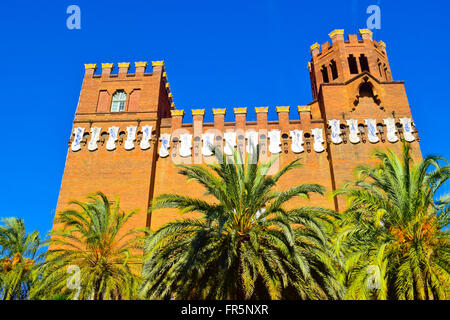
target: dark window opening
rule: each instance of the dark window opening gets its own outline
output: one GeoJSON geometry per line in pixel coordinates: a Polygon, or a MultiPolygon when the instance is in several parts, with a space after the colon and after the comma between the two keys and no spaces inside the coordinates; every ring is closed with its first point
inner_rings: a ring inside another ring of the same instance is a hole
{"type": "Polygon", "coordinates": [[[379,74],[381,78],[383,76],[381,67],[381,63],[379,59],[377,61],[379,74]]]}
{"type": "Polygon", "coordinates": [[[387,72],[388,69],[386,65],[387,64],[382,65],[384,66],[384,74],[387,81],[388,79],[388,70],[387,72]]]}
{"type": "Polygon", "coordinates": [[[330,67],[332,74],[332,79],[334,80],[338,78],[338,72],[336,62],[333,60],[331,60],[330,67]]]}
{"type": "Polygon", "coordinates": [[[125,108],[126,99],[127,97],[125,91],[121,90],[119,90],[114,93],[112,100],[111,108],[111,112],[123,112],[125,108]]]}
{"type": "Polygon", "coordinates": [[[372,86],[368,83],[363,83],[360,88],[359,92],[359,96],[362,97],[372,97],[374,96],[372,86]]]}
{"type": "Polygon", "coordinates": [[[348,58],[348,62],[351,75],[352,74],[358,74],[358,68],[356,58],[352,55],[351,54],[348,58]]]}
{"type": "Polygon", "coordinates": [[[369,65],[367,57],[363,54],[361,54],[359,58],[361,69],[362,73],[363,72],[365,71],[370,72],[369,65]]]}
{"type": "Polygon", "coordinates": [[[326,66],[324,64],[321,69],[322,76],[323,78],[323,82],[325,83],[329,83],[328,71],[326,66]]]}

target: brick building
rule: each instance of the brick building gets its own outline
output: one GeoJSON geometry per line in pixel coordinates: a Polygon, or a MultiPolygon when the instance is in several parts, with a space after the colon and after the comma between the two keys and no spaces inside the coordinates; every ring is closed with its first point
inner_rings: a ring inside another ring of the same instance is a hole
{"type": "MultiPolygon", "coordinates": [[[[412,144],[414,157],[420,158],[419,138],[412,119],[403,81],[393,81],[384,42],[372,40],[372,31],[365,29],[360,31],[360,37],[351,34],[345,41],[343,29],[330,32],[331,43],[311,45],[311,60],[308,64],[313,99],[311,103],[297,107],[300,120],[289,119],[289,106],[277,106],[278,121],[267,121],[268,107],[255,107],[257,121],[246,121],[247,108],[213,109],[214,123],[204,123],[204,109],[192,110],[193,123],[183,124],[184,111],[175,108],[163,61],[152,62],[152,73],[146,72],[147,62],[135,62],[135,74],[129,74],[129,63],[118,63],[118,74],[112,74],[113,63],[102,63],[101,75],[95,74],[96,64],[87,64],[73,126],[57,208],[57,212],[67,208],[69,200],[83,200],[89,194],[100,190],[111,197],[118,196],[123,210],[140,209],[131,222],[134,227],[148,226],[154,229],[180,216],[176,211],[158,210],[148,215],[147,210],[153,198],[163,193],[175,193],[203,197],[204,189],[195,183],[187,183],[184,177],[178,174],[174,163],[207,163],[213,161],[208,145],[215,144],[229,154],[234,147],[248,153],[250,144],[259,144],[261,158],[266,159],[273,155],[279,155],[279,167],[298,157],[302,158],[303,167],[292,171],[280,182],[279,189],[302,183],[318,183],[326,187],[328,194],[324,196],[313,196],[307,205],[318,205],[339,210],[345,206],[344,200],[330,198],[329,193],[339,187],[347,180],[353,179],[353,169],[359,164],[371,162],[373,149],[387,147],[399,151],[404,139],[412,144]],[[236,122],[224,122],[225,112],[234,112],[236,122]]],[[[303,200],[295,200],[290,205],[301,205],[303,200]]]]}

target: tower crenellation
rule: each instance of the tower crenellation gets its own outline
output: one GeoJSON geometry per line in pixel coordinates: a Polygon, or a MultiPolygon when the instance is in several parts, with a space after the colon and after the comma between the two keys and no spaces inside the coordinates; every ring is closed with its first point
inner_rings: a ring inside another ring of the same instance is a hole
{"type": "Polygon", "coordinates": [[[360,38],[354,34],[348,35],[348,40],[345,40],[344,30],[340,29],[336,29],[329,34],[332,43],[326,42],[320,46],[318,43],[313,44],[310,48],[312,58],[308,66],[312,81],[313,98],[317,99],[321,84],[340,83],[345,82],[362,73],[366,72],[370,73],[382,82],[388,82],[393,81],[386,52],[386,45],[383,41],[378,42],[374,40],[372,31],[368,29],[360,29],[359,34],[360,38]]]}

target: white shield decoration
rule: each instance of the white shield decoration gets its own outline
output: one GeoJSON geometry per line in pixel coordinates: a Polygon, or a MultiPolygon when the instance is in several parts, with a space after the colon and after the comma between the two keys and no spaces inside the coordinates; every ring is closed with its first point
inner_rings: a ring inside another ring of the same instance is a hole
{"type": "Polygon", "coordinates": [[[101,128],[99,127],[92,127],[91,130],[91,138],[88,144],[88,150],[93,151],[97,150],[98,146],[97,144],[99,140],[100,136],[101,128]]]}
{"type": "Polygon", "coordinates": [[[349,141],[354,144],[359,143],[360,141],[360,139],[358,135],[358,121],[354,119],[353,119],[346,120],[346,121],[349,128],[349,141]]]}
{"type": "Polygon", "coordinates": [[[140,147],[142,150],[146,150],[150,148],[151,146],[149,141],[151,140],[152,128],[152,126],[151,126],[146,125],[142,127],[142,138],[140,143],[140,147]]]}
{"type": "Polygon", "coordinates": [[[86,128],[78,127],[76,129],[75,127],[73,134],[74,134],[74,138],[71,145],[71,150],[74,151],[79,151],[81,148],[81,143],[80,145],[85,129],[86,128]]]}
{"type": "Polygon", "coordinates": [[[323,130],[320,128],[315,128],[313,129],[312,130],[312,134],[314,137],[314,150],[319,153],[324,151],[325,150],[323,144],[324,141],[323,136],[323,130]]]}
{"type": "Polygon", "coordinates": [[[342,143],[342,139],[340,136],[341,132],[340,127],[340,120],[333,119],[328,121],[331,128],[331,139],[334,144],[338,144],[342,143]]]}
{"type": "Polygon", "coordinates": [[[393,143],[398,141],[398,138],[396,134],[397,131],[395,125],[395,119],[393,118],[387,118],[382,120],[386,126],[387,130],[387,139],[388,141],[393,143]]]}
{"type": "Polygon", "coordinates": [[[412,133],[412,127],[411,122],[412,122],[411,118],[405,117],[399,119],[403,127],[403,134],[404,138],[407,142],[411,142],[415,140],[415,138],[412,133]]]}
{"type": "Polygon", "coordinates": [[[377,143],[379,141],[379,137],[377,135],[378,131],[376,125],[376,119],[366,119],[365,122],[367,126],[368,130],[368,138],[369,142],[373,143],[377,143]]]}
{"type": "Polygon", "coordinates": [[[131,150],[135,148],[134,142],[136,139],[136,131],[137,127],[135,126],[128,126],[127,129],[127,139],[125,142],[125,149],[127,150],[131,150]]]}
{"type": "Polygon", "coordinates": [[[160,137],[161,145],[159,151],[159,156],[163,158],[168,156],[169,155],[169,151],[168,150],[170,146],[170,139],[171,135],[167,133],[163,133],[160,137]]]}
{"type": "Polygon", "coordinates": [[[180,149],[180,156],[183,157],[187,157],[191,156],[192,152],[191,153],[192,145],[192,135],[190,134],[181,134],[180,137],[181,144],[180,149]]]}
{"type": "Polygon", "coordinates": [[[300,153],[304,151],[303,142],[303,131],[301,130],[291,130],[290,133],[292,140],[291,148],[292,152],[296,153],[300,153]]]}
{"type": "Polygon", "coordinates": [[[211,148],[213,145],[214,137],[215,135],[211,133],[204,133],[206,134],[202,134],[203,147],[202,148],[202,155],[206,156],[210,156],[213,155],[213,152],[211,148]]]}
{"type": "Polygon", "coordinates": [[[233,155],[233,152],[236,145],[236,132],[225,132],[224,135],[225,142],[224,151],[225,154],[231,156],[229,155],[233,155]]]}
{"type": "Polygon", "coordinates": [[[258,133],[255,131],[247,131],[246,133],[247,143],[247,147],[246,149],[247,153],[251,153],[256,150],[258,143],[258,133]]]}
{"type": "Polygon", "coordinates": [[[108,127],[109,137],[106,145],[106,149],[109,151],[115,150],[116,146],[115,142],[116,142],[118,137],[118,133],[119,127],[114,126],[109,128],[108,127]]]}
{"type": "Polygon", "coordinates": [[[270,138],[269,150],[271,154],[277,154],[281,152],[281,146],[280,148],[281,142],[281,134],[280,130],[272,130],[268,132],[269,140],[270,138]]]}

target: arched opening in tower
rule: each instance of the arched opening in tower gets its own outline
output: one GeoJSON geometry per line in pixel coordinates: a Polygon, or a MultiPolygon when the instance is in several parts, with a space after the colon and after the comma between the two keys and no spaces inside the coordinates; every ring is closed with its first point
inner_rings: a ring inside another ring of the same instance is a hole
{"type": "Polygon", "coordinates": [[[358,90],[358,94],[355,99],[354,104],[356,107],[360,102],[367,103],[374,103],[378,105],[380,105],[381,102],[378,96],[374,93],[374,89],[371,83],[367,81],[367,79],[366,78],[365,82],[360,85],[358,90]]]}
{"type": "Polygon", "coordinates": [[[374,98],[374,95],[372,87],[367,81],[366,83],[364,83],[360,86],[359,93],[360,98],[364,98],[365,97],[370,98],[374,98]]]}

